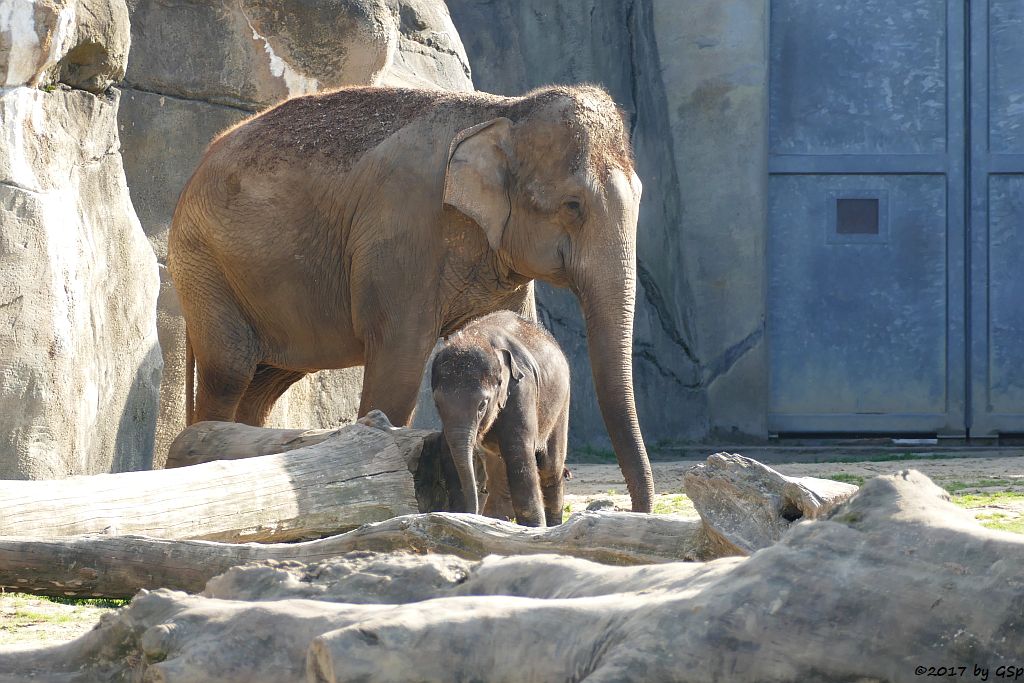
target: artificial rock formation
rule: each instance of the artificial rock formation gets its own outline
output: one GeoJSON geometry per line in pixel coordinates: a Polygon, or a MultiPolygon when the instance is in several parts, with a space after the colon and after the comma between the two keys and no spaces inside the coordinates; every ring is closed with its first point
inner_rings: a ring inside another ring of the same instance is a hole
{"type": "Polygon", "coordinates": [[[6,72],[2,85],[7,88],[20,86],[39,87],[61,82],[78,89],[101,93],[124,76],[130,40],[127,9],[123,0],[23,0],[19,2],[5,2],[0,15],[0,65],[6,72]]]}
{"type": "Polygon", "coordinates": [[[748,557],[634,567],[614,567],[558,556],[492,557],[476,562],[441,556],[350,555],[311,565],[271,564],[238,568],[216,577],[199,596],[164,590],[140,593],[128,607],[104,617],[96,629],[67,645],[6,652],[0,659],[0,681],[21,681],[33,676],[50,681],[120,680],[187,681],[502,681],[796,681],[826,680],[917,681],[928,667],[1017,667],[1024,659],[1024,538],[1010,533],[983,529],[923,475],[910,471],[872,480],[828,519],[797,524],[779,542],[748,557]]]}
{"type": "MultiPolygon", "coordinates": [[[[208,3],[183,0],[131,0],[132,54],[125,81],[119,121],[124,142],[125,169],[138,215],[160,263],[165,263],[167,232],[177,198],[209,141],[222,130],[285,98],[345,85],[378,83],[472,91],[469,63],[442,0],[321,0],[283,3],[264,0],[216,0],[208,3]]],[[[362,371],[355,369],[317,372],[296,384],[278,401],[269,423],[276,426],[333,427],[353,421],[358,407],[362,371]]],[[[170,442],[184,426],[184,325],[174,289],[165,268],[161,265],[161,293],[156,313],[165,366],[155,460],[162,465],[170,442]]]]}
{"type": "Polygon", "coordinates": [[[5,70],[5,88],[0,95],[0,127],[6,143],[0,147],[0,456],[0,478],[52,478],[149,467],[161,364],[153,313],[158,288],[157,265],[133,209],[122,168],[117,127],[118,93],[104,90],[124,73],[128,44],[127,10],[120,0],[37,1],[5,3],[0,15],[0,70],[5,70]]]}

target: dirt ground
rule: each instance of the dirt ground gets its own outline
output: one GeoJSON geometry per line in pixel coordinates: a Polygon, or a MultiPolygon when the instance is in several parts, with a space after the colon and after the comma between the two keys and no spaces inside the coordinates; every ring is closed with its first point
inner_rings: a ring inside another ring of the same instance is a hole
{"type": "MultiPolygon", "coordinates": [[[[1015,457],[947,458],[877,461],[778,464],[771,466],[786,475],[837,478],[857,483],[863,479],[911,468],[920,470],[940,485],[954,492],[954,499],[973,512],[982,523],[992,524],[994,520],[1011,530],[1024,530],[1024,454],[1015,457]]],[[[61,604],[27,595],[7,593],[0,595],[0,645],[36,645],[70,640],[90,630],[102,614],[113,608],[86,604],[61,604]]],[[[629,501],[621,474],[616,464],[570,464],[573,477],[566,485],[566,504],[570,512],[580,511],[596,499],[609,499],[618,507],[629,509],[629,501]]],[[[696,516],[696,512],[682,491],[683,474],[697,462],[697,461],[653,462],[657,493],[654,512],[696,516]]]]}
{"type": "MultiPolygon", "coordinates": [[[[858,479],[893,473],[910,468],[923,472],[939,485],[959,493],[1015,492],[1020,494],[1000,503],[1001,509],[1005,507],[1014,516],[1024,515],[1024,452],[1021,456],[974,458],[948,457],[875,461],[771,464],[773,468],[786,476],[833,478],[859,483],[858,479]]],[[[573,477],[566,485],[566,502],[572,512],[579,511],[596,498],[611,499],[618,507],[629,509],[629,498],[617,464],[570,464],[573,477]]],[[[657,493],[654,511],[697,516],[683,493],[683,474],[698,461],[685,461],[652,463],[657,493]]],[[[989,514],[987,505],[974,508],[978,514],[989,514]]]]}
{"type": "Polygon", "coordinates": [[[73,639],[91,629],[103,613],[110,611],[113,607],[90,604],[62,604],[44,598],[14,593],[1,593],[0,598],[0,645],[11,645],[28,646],[52,642],[60,642],[73,639]]]}
{"type": "MultiPolygon", "coordinates": [[[[953,482],[974,483],[989,480],[1007,480],[1015,482],[1009,486],[1024,493],[1024,451],[1021,456],[990,458],[925,458],[909,460],[772,464],[771,467],[788,476],[830,478],[838,473],[868,478],[882,474],[889,474],[911,468],[921,471],[942,487],[953,482]]],[[[615,463],[603,464],[581,464],[569,465],[574,478],[567,483],[566,493],[578,497],[588,497],[613,491],[624,496],[626,491],[620,470],[615,463]]],[[[683,474],[698,461],[678,461],[674,462],[653,462],[652,466],[658,494],[682,493],[683,474]]]]}

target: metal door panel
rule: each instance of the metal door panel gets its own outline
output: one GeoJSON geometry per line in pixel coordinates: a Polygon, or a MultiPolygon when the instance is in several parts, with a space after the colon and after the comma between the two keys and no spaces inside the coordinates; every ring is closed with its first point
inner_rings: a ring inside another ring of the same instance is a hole
{"type": "Polygon", "coordinates": [[[915,154],[945,152],[946,139],[946,6],[935,0],[847,0],[824,2],[817,0],[773,0],[771,10],[771,64],[779,78],[771,79],[770,150],[777,154],[915,154]]]}
{"type": "Polygon", "coordinates": [[[1024,185],[1024,175],[995,175],[990,178],[988,198],[989,228],[989,272],[988,341],[989,385],[985,411],[990,412],[1008,427],[1008,418],[1016,417],[1018,425],[1024,410],[1024,276],[1024,185]]]}
{"type": "Polygon", "coordinates": [[[824,3],[808,0],[772,0],[771,31],[768,278],[769,430],[776,432],[933,432],[962,435],[965,428],[965,334],[964,131],[964,4],[958,1],[852,0],[824,3]],[[839,230],[840,203],[860,200],[874,201],[880,215],[868,231],[839,230]]]}
{"type": "Polygon", "coordinates": [[[776,431],[788,431],[802,424],[827,424],[826,414],[836,418],[826,431],[870,429],[879,416],[888,414],[890,426],[898,416],[916,416],[902,431],[936,430],[945,426],[947,407],[947,316],[946,183],[944,176],[832,175],[784,175],[771,178],[769,220],[773,228],[769,259],[769,342],[772,357],[771,406],[776,431]],[[877,235],[841,235],[835,231],[835,202],[838,197],[880,197],[881,222],[877,235]]]}
{"type": "Polygon", "coordinates": [[[1003,154],[1024,153],[1024,3],[1020,0],[991,0],[987,25],[989,32],[989,73],[990,105],[989,138],[991,151],[1003,154]]]}
{"type": "Polygon", "coordinates": [[[1024,433],[1024,0],[979,0],[971,5],[970,33],[971,49],[970,123],[971,133],[971,245],[970,262],[971,292],[971,397],[970,428],[972,436],[994,436],[1000,433],[1024,433]]]}

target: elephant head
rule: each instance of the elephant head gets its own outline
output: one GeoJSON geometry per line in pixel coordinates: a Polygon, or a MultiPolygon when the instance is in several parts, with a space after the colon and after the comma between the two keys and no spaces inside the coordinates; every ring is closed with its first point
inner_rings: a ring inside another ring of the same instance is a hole
{"type": "Polygon", "coordinates": [[[464,512],[479,513],[479,501],[476,472],[474,466],[474,449],[481,436],[487,432],[506,403],[512,383],[524,379],[508,348],[495,348],[458,339],[450,341],[437,352],[431,370],[431,386],[433,398],[442,422],[444,434],[458,475],[466,506],[464,512]]]}
{"type": "Polygon", "coordinates": [[[586,323],[590,362],[599,405],[629,491],[634,511],[651,511],[654,481],[636,415],[632,375],[632,339],[636,284],[636,237],[641,185],[634,168],[622,115],[607,93],[591,85],[567,88],[551,88],[511,101],[493,118],[460,131],[451,143],[445,177],[444,203],[476,221],[503,267],[522,276],[570,288],[578,298],[586,323]]]}

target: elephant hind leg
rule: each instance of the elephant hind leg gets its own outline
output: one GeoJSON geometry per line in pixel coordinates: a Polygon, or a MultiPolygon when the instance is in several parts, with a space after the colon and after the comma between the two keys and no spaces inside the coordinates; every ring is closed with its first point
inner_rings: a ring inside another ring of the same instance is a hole
{"type": "Polygon", "coordinates": [[[212,362],[203,363],[197,359],[198,383],[194,423],[208,420],[221,421],[234,421],[239,402],[249,384],[255,367],[255,363],[238,362],[234,363],[212,362]]]}
{"type": "Polygon", "coordinates": [[[211,268],[205,268],[199,273],[204,276],[182,284],[180,295],[196,364],[197,376],[194,422],[207,420],[234,421],[238,404],[253,378],[260,355],[256,334],[234,300],[226,292],[230,291],[222,275],[211,268]],[[196,279],[203,285],[202,289],[194,287],[196,279]]]}
{"type": "Polygon", "coordinates": [[[286,370],[262,364],[258,364],[250,385],[243,394],[237,409],[235,419],[239,422],[255,426],[264,426],[271,410],[276,402],[290,386],[304,377],[306,373],[297,371],[286,370]]]}
{"type": "Polygon", "coordinates": [[[568,428],[568,416],[569,406],[567,401],[548,440],[544,461],[544,466],[540,473],[541,486],[547,526],[555,526],[562,523],[563,516],[564,486],[564,467],[567,454],[568,428]]]}

